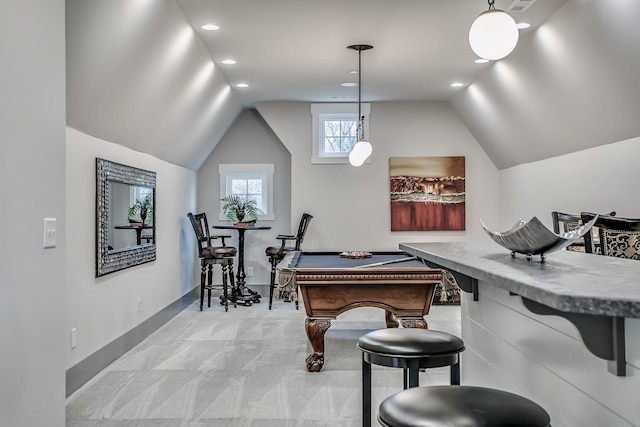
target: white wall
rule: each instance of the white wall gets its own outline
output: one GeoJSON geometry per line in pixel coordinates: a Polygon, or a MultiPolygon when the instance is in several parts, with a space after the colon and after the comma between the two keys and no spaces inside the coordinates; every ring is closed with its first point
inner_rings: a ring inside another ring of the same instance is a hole
{"type": "Polygon", "coordinates": [[[450,105],[444,102],[384,102],[371,104],[370,131],[369,139],[373,146],[372,162],[357,168],[347,165],[311,165],[311,119],[310,104],[295,102],[265,102],[257,104],[257,109],[291,153],[292,177],[291,181],[292,221],[296,222],[302,212],[310,212],[314,217],[305,239],[304,250],[395,250],[400,242],[474,240],[486,237],[478,219],[498,221],[498,171],[471,135],[450,105]],[[412,156],[466,156],[466,232],[390,232],[389,157],[411,157],[412,156]]]}
{"type": "Polygon", "coordinates": [[[192,228],[185,214],[195,207],[196,173],[185,168],[168,163],[147,154],[140,153],[119,145],[90,136],[71,128],[67,128],[66,159],[67,169],[67,210],[66,221],[69,225],[66,235],[67,243],[66,318],[63,343],[66,350],[66,368],[70,368],[93,353],[130,330],[191,290],[200,281],[196,273],[196,249],[192,228]],[[95,161],[96,157],[156,172],[156,210],[154,217],[156,223],[157,260],[98,278],[95,277],[95,161]],[[77,347],[72,350],[70,346],[70,330],[77,328],[77,347]],[[141,311],[137,312],[137,298],[141,298],[141,311]]]}
{"type": "Polygon", "coordinates": [[[0,246],[0,425],[15,427],[49,426],[60,427],[65,423],[64,320],[65,302],[64,297],[66,237],[65,204],[65,23],[64,16],[65,4],[63,0],[2,1],[0,16],[0,50],[2,64],[0,68],[0,224],[2,239],[0,246]],[[57,247],[43,250],[43,221],[45,217],[57,218],[57,247]]]}
{"type": "MultiPolygon", "coordinates": [[[[248,284],[269,284],[270,267],[264,248],[281,243],[274,237],[279,234],[295,234],[296,229],[290,229],[291,217],[290,209],[291,201],[291,156],[269,127],[255,110],[244,110],[207,159],[198,172],[198,187],[197,206],[198,212],[206,212],[210,226],[217,223],[227,224],[225,220],[218,220],[218,214],[220,207],[220,185],[219,164],[256,163],[273,163],[275,167],[273,181],[275,220],[260,220],[258,225],[271,226],[272,230],[257,230],[245,232],[245,270],[249,267],[253,267],[255,275],[246,278],[248,284]]],[[[233,230],[211,230],[212,233],[232,235],[231,244],[238,247],[237,231],[233,230]]],[[[298,214],[293,221],[297,222],[300,218],[298,214]]],[[[219,275],[215,278],[219,282],[219,275]]]]}
{"type": "MultiPolygon", "coordinates": [[[[622,217],[640,217],[640,201],[637,196],[640,179],[640,171],[637,166],[637,161],[640,157],[640,137],[589,149],[507,169],[500,172],[500,215],[499,230],[507,230],[520,218],[528,220],[535,215],[551,228],[551,212],[555,210],[570,213],[585,211],[604,213],[614,210],[622,217]]],[[[489,227],[499,224],[486,222],[489,227]]]]}

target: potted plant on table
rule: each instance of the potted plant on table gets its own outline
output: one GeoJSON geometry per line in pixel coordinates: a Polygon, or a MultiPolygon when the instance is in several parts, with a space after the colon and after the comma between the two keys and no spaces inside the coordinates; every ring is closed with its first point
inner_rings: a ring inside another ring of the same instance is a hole
{"type": "Polygon", "coordinates": [[[152,194],[147,194],[144,198],[136,200],[133,206],[130,207],[128,213],[130,223],[137,214],[139,214],[143,227],[147,218],[152,219],[153,217],[153,198],[152,194]]]}
{"type": "Polygon", "coordinates": [[[228,220],[233,221],[242,222],[245,217],[249,217],[252,221],[257,221],[258,214],[262,213],[256,200],[235,195],[231,195],[219,200],[223,202],[222,208],[228,220]]]}

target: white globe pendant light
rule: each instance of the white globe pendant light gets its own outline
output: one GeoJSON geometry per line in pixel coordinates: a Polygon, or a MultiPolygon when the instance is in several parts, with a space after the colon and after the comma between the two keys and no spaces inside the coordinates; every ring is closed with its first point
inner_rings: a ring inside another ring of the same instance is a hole
{"type": "Polygon", "coordinates": [[[373,48],[373,46],[360,44],[358,45],[351,45],[346,48],[358,51],[358,117],[359,122],[357,130],[358,140],[356,144],[353,147],[349,154],[349,161],[352,166],[361,166],[372,153],[372,146],[366,139],[364,135],[364,117],[361,113],[361,52],[364,50],[368,50],[373,48]]]}
{"type": "Polygon", "coordinates": [[[372,146],[369,142],[364,139],[360,139],[354,146],[349,154],[349,161],[352,166],[361,166],[372,153],[372,146]]]}
{"type": "Polygon", "coordinates": [[[482,58],[490,60],[498,60],[503,58],[510,54],[517,45],[519,34],[515,20],[507,13],[499,9],[495,9],[493,0],[489,0],[489,9],[481,14],[473,23],[469,32],[469,43],[475,54],[482,58]]]}

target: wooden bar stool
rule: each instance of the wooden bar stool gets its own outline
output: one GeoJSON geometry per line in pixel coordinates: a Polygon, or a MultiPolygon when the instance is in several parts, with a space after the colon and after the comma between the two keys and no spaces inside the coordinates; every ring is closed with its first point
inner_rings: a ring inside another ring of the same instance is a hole
{"type": "Polygon", "coordinates": [[[459,337],[443,332],[417,328],[388,328],[370,332],[360,337],[357,346],[362,352],[363,426],[367,427],[371,426],[371,365],[403,368],[404,380],[404,389],[419,387],[419,370],[425,368],[432,368],[450,366],[450,383],[456,385],[460,385],[460,375],[459,354],[465,349],[463,341],[459,337]]]}
{"type": "Polygon", "coordinates": [[[385,399],[379,407],[378,421],[384,427],[418,427],[422,426],[441,427],[550,427],[550,416],[542,407],[530,400],[512,393],[488,388],[468,386],[432,386],[412,388],[399,392],[385,399]]]}
{"type": "Polygon", "coordinates": [[[236,247],[226,246],[225,239],[232,237],[228,235],[220,235],[214,236],[209,234],[209,228],[207,219],[205,213],[193,214],[189,212],[188,216],[195,232],[198,245],[198,252],[201,263],[200,294],[200,311],[203,311],[205,289],[209,297],[207,303],[209,308],[211,305],[211,291],[217,287],[213,285],[213,265],[219,264],[222,268],[222,287],[221,304],[223,304],[227,312],[230,299],[236,307],[236,300],[233,269],[233,258],[237,253],[236,247]],[[212,241],[217,239],[221,239],[222,246],[213,246],[212,241]],[[230,282],[231,294],[229,296],[229,284],[230,282]]]}
{"type": "MultiPolygon", "coordinates": [[[[278,264],[284,257],[288,253],[292,251],[300,251],[303,240],[310,222],[313,216],[307,213],[303,213],[299,223],[298,230],[296,235],[287,235],[281,234],[276,237],[282,243],[278,246],[271,246],[266,248],[265,253],[269,259],[269,261],[271,268],[269,291],[270,292],[268,309],[271,310],[273,301],[274,291],[276,285],[275,281],[276,275],[276,268],[278,264]],[[294,246],[287,246],[287,241],[294,241],[294,246]]],[[[296,309],[299,309],[299,304],[297,294],[297,288],[292,291],[296,293],[294,301],[296,309]]]]}

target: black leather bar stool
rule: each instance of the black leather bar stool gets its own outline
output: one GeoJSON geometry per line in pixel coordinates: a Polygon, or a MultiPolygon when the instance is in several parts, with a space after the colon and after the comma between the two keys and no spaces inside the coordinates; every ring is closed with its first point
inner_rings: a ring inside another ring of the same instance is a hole
{"type": "Polygon", "coordinates": [[[357,346],[362,352],[363,426],[367,427],[371,425],[371,365],[404,368],[404,389],[419,387],[419,370],[423,368],[432,368],[450,366],[450,383],[456,385],[460,385],[460,375],[459,354],[465,349],[463,341],[459,337],[443,332],[417,328],[388,328],[370,332],[360,337],[357,346]]]}
{"type": "Polygon", "coordinates": [[[383,401],[379,408],[378,420],[382,426],[389,427],[495,427],[550,427],[550,416],[542,407],[530,400],[512,393],[488,388],[469,386],[428,386],[408,389],[394,394],[383,401]]]}

